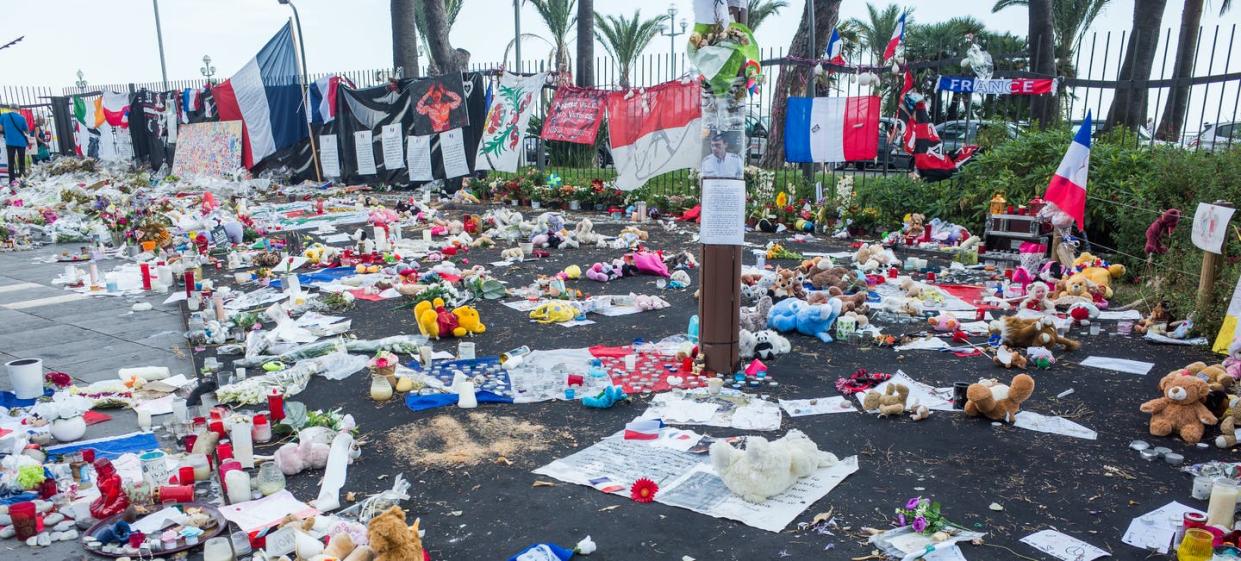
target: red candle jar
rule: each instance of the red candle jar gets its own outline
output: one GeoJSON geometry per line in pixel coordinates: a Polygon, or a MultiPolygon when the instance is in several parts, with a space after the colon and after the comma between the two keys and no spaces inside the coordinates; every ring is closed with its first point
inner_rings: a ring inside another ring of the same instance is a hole
{"type": "Polygon", "coordinates": [[[688,356],[682,358],[681,371],[687,373],[692,371],[692,358],[688,356]]]}
{"type": "Polygon", "coordinates": [[[933,272],[927,272],[925,276],[926,278],[926,282],[930,283],[934,283],[936,280],[936,274],[933,272]]]}
{"type": "Polygon", "coordinates": [[[890,267],[887,271],[887,277],[893,279],[897,278],[899,273],[898,269],[895,267],[890,267]]]}
{"type": "Polygon", "coordinates": [[[138,548],[142,545],[145,540],[146,536],[143,532],[138,531],[134,531],[130,533],[128,541],[130,547],[134,548],[138,548]]]}
{"type": "Polygon", "coordinates": [[[140,264],[140,267],[143,289],[147,291],[151,290],[152,283],[150,265],[146,262],[140,264]]]}
{"type": "Polygon", "coordinates": [[[269,409],[270,421],[278,423],[285,417],[283,395],[278,388],[272,388],[267,396],[269,409]]]}
{"type": "Polygon", "coordinates": [[[194,274],[193,270],[188,270],[184,272],[185,286],[186,297],[189,298],[192,294],[194,290],[195,285],[195,281],[194,274]]]}
{"type": "Polygon", "coordinates": [[[39,532],[35,504],[30,501],[18,503],[10,506],[9,514],[12,520],[13,527],[19,540],[25,540],[36,535],[39,532]]]}
{"type": "MultiPolygon", "coordinates": [[[[158,499],[161,504],[166,503],[184,503],[193,502],[194,498],[194,489],[193,485],[169,485],[167,486],[162,486],[158,488],[158,499]]],[[[193,469],[189,467],[191,474],[191,482],[193,469]]]]}
{"type": "Polygon", "coordinates": [[[1206,528],[1207,522],[1207,518],[1205,514],[1194,512],[1186,512],[1183,516],[1183,525],[1185,529],[1198,528],[1206,528]]]}
{"type": "Polygon", "coordinates": [[[267,414],[259,413],[253,416],[252,423],[252,439],[258,443],[264,443],[270,441],[272,437],[272,432],[270,422],[269,424],[267,414]]]}
{"type": "Polygon", "coordinates": [[[194,471],[193,467],[189,466],[183,466],[178,469],[177,481],[181,485],[190,485],[192,486],[195,480],[194,471]]]}
{"type": "Polygon", "coordinates": [[[224,424],[222,420],[212,420],[208,422],[208,427],[210,431],[216,433],[222,437],[227,436],[225,431],[224,424]]]}
{"type": "Polygon", "coordinates": [[[91,448],[87,448],[82,450],[82,457],[84,462],[91,464],[93,464],[96,457],[95,449],[91,448]]]}
{"type": "Polygon", "coordinates": [[[190,434],[185,437],[184,442],[184,447],[187,453],[191,453],[198,437],[196,434],[190,434]]]}
{"type": "Polygon", "coordinates": [[[216,451],[217,460],[222,464],[226,461],[230,460],[234,457],[233,448],[230,442],[221,442],[217,444],[216,451]]]}
{"type": "Polygon", "coordinates": [[[567,386],[580,386],[584,384],[584,377],[579,374],[569,374],[567,377],[567,386]]]}
{"type": "Polygon", "coordinates": [[[218,473],[219,480],[222,490],[227,493],[226,477],[228,472],[236,470],[241,470],[241,465],[239,461],[230,459],[221,463],[218,473]]]}

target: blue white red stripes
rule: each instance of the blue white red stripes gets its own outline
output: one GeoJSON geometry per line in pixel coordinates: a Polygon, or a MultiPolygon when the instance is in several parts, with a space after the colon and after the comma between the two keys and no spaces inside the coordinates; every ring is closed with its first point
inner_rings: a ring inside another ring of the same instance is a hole
{"type": "Polygon", "coordinates": [[[290,24],[286,24],[259,52],[256,56],[235,75],[212,90],[221,120],[243,120],[243,161],[246,168],[251,168],[266,157],[307,137],[307,119],[300,91],[298,69],[290,24]]]}
{"type": "Polygon", "coordinates": [[[1060,210],[1074,219],[1079,229],[1084,228],[1084,212],[1087,193],[1087,183],[1091,144],[1092,114],[1088,111],[1086,116],[1049,184],[1044,198],[1046,202],[1053,204],[1060,210]]]}
{"type": "Polygon", "coordinates": [[[843,42],[837,28],[833,28],[832,33],[828,41],[823,57],[833,64],[844,65],[846,61],[843,54],[843,42]]]}
{"type": "Polygon", "coordinates": [[[785,128],[785,144],[786,160],[790,162],[835,162],[873,160],[877,156],[879,119],[881,108],[880,98],[876,96],[860,97],[829,97],[817,98],[791,97],[788,101],[785,128]]]}
{"type": "Polygon", "coordinates": [[[895,54],[898,47],[903,41],[903,37],[905,30],[907,12],[902,12],[891,37],[886,47],[882,59],[886,61],[892,58],[895,54]]]}

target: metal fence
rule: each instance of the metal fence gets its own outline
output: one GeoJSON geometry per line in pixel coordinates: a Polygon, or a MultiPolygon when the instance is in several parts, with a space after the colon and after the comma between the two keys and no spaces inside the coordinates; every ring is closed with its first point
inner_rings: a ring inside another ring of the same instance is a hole
{"type": "MultiPolygon", "coordinates": [[[[1195,150],[1217,149],[1241,140],[1241,125],[1233,127],[1241,101],[1241,76],[1232,65],[1237,26],[1201,28],[1186,96],[1188,108],[1182,137],[1169,142],[1157,140],[1152,133],[1166,113],[1165,104],[1174,91],[1172,77],[1178,34],[1172,27],[1162,31],[1150,80],[1118,81],[1129,38],[1127,33],[1093,33],[1083,37],[1070,57],[1058,61],[1061,83],[1059,94],[1061,119],[1076,123],[1090,109],[1097,123],[1102,123],[1117,91],[1146,88],[1149,125],[1130,137],[1133,143],[1153,147],[1168,143],[1195,150]]],[[[933,91],[936,75],[970,75],[971,71],[960,64],[968,46],[964,38],[954,37],[944,43],[922,40],[917,53],[909,53],[910,62],[917,67],[917,88],[930,99],[931,114],[947,149],[1019,135],[1029,127],[1029,97],[962,94],[933,91]],[[988,140],[985,130],[999,131],[988,140]]],[[[555,87],[549,87],[544,93],[523,152],[524,163],[557,173],[566,184],[586,184],[595,179],[610,180],[615,176],[602,133],[593,148],[583,149],[539,141],[536,127],[543,119],[555,87]]],[[[844,174],[855,175],[855,183],[908,171],[910,157],[895,143],[880,142],[886,149],[876,161],[815,166],[813,180],[807,181],[804,169],[788,164],[774,165],[775,187],[806,197],[820,181],[828,189],[844,174]]],[[[761,50],[765,85],[749,100],[746,122],[749,163],[759,163],[767,149],[765,135],[782,123],[771,123],[772,104],[780,97],[804,95],[805,91],[776,91],[782,71],[810,62],[790,59],[782,47],[761,50]]],[[[207,78],[161,82],[131,83],[64,87],[57,91],[50,87],[0,86],[0,105],[27,107],[50,120],[52,97],[103,91],[161,90],[203,87],[207,78]]],[[[645,54],[628,65],[628,83],[634,87],[652,86],[687,74],[691,69],[684,51],[673,54],[645,54]]],[[[1018,41],[1017,53],[999,52],[1006,47],[1012,50],[1011,44],[980,45],[992,52],[996,77],[1032,76],[1023,42],[1018,41]]],[[[817,82],[816,95],[851,96],[871,94],[872,87],[860,85],[853,74],[838,71],[822,73],[817,82]]],[[[686,169],[656,177],[645,188],[660,195],[693,194],[697,188],[686,169]]],[[[595,57],[593,84],[600,88],[618,88],[626,76],[625,67],[612,57],[595,57]]],[[[333,74],[346,77],[359,88],[381,84],[401,71],[385,68],[310,74],[312,80],[333,74]]],[[[882,84],[872,92],[885,98],[884,117],[895,117],[895,97],[901,78],[889,71],[881,74],[882,84]]],[[[881,62],[865,48],[847,54],[851,65],[866,67],[881,62]]],[[[550,59],[523,60],[521,71],[540,72],[552,69],[550,59]]],[[[474,62],[469,70],[495,72],[503,65],[474,62]]]]}

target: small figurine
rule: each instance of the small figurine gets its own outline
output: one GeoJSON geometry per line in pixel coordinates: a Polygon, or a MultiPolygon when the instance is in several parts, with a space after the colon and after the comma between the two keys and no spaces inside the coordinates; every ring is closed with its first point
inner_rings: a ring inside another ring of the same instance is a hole
{"type": "Polygon", "coordinates": [[[97,486],[101,495],[89,505],[89,511],[92,517],[101,520],[121,512],[129,505],[129,499],[123,492],[121,479],[111,461],[105,458],[99,458],[94,463],[94,467],[97,473],[97,486]]]}

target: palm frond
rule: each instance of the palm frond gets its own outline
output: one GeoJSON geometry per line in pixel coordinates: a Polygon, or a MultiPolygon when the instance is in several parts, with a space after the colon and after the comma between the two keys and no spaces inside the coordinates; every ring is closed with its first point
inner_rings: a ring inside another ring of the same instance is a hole
{"type": "Polygon", "coordinates": [[[784,8],[789,6],[787,0],[748,0],[748,25],[751,30],[756,30],[760,24],[768,18],[774,15],[784,8]]]}

